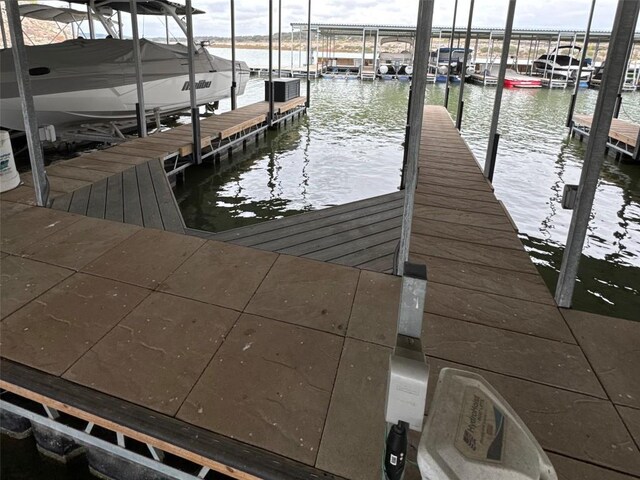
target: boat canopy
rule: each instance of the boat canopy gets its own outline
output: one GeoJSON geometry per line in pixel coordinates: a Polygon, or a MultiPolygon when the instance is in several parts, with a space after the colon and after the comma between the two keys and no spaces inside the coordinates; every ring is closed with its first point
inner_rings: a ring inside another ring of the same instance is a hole
{"type": "MultiPolygon", "coordinates": [[[[164,16],[167,12],[167,9],[174,11],[178,15],[185,15],[187,11],[185,5],[167,0],[136,0],[136,8],[137,14],[144,15],[160,15],[164,16]]],[[[118,11],[130,13],[130,4],[129,0],[104,0],[99,2],[99,6],[96,5],[99,9],[108,8],[118,11]]],[[[91,0],[71,0],[71,3],[87,5],[91,3],[91,0]]],[[[204,14],[204,11],[192,8],[191,14],[204,14]]]]}
{"type": "Polygon", "coordinates": [[[37,20],[50,21],[67,24],[83,21],[87,19],[87,13],[68,8],[56,7],[38,4],[21,4],[19,7],[19,12],[22,17],[32,18],[37,20]]]}

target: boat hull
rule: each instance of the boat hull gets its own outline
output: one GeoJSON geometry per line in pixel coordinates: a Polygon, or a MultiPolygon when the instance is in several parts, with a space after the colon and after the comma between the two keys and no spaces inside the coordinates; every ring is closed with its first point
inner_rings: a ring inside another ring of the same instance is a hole
{"type": "MultiPolygon", "coordinates": [[[[135,70],[131,58],[132,40],[75,40],[52,45],[27,48],[32,90],[38,125],[53,125],[60,131],[82,124],[136,119],[137,92],[135,70]]],[[[146,115],[158,114],[163,115],[190,108],[190,89],[185,46],[178,45],[164,46],[141,40],[143,82],[146,115]]],[[[211,55],[201,48],[196,57],[196,101],[199,106],[230,97],[231,83],[231,62],[211,55]]],[[[22,107],[16,84],[11,51],[2,51],[2,88],[0,92],[0,127],[17,130],[24,130],[22,107]]],[[[249,70],[245,62],[236,62],[237,94],[242,95],[249,78],[249,70]]]]}

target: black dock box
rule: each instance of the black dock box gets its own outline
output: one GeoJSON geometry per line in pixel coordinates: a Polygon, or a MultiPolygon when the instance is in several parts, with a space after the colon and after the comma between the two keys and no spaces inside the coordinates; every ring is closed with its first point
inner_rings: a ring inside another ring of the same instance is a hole
{"type": "MultiPolygon", "coordinates": [[[[274,102],[285,102],[300,96],[300,78],[278,78],[273,80],[274,86],[274,102]]],[[[265,101],[269,101],[269,81],[265,79],[265,101]]]]}

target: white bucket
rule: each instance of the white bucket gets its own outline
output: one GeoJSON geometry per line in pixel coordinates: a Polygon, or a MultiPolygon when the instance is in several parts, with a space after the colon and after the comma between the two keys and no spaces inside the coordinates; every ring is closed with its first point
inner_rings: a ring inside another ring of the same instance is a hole
{"type": "Polygon", "coordinates": [[[17,187],[20,183],[20,177],[15,165],[9,133],[1,129],[0,134],[0,193],[8,191],[17,187]]]}

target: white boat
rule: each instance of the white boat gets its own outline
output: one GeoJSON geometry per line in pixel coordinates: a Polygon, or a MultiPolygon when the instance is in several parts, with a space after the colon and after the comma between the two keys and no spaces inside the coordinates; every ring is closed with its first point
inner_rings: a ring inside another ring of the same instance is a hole
{"type": "MultiPolygon", "coordinates": [[[[39,125],[53,125],[59,130],[85,123],[135,119],[137,98],[135,66],[133,60],[133,40],[105,39],[75,39],[55,44],[26,47],[32,91],[39,125]]],[[[189,108],[188,47],[179,44],[167,45],[140,39],[140,47],[146,114],[158,112],[161,116],[189,108]]],[[[195,55],[196,96],[198,105],[210,104],[230,96],[231,82],[231,61],[212,55],[202,46],[195,55]]],[[[0,126],[9,129],[24,130],[21,104],[18,92],[11,48],[0,51],[0,126]]],[[[249,77],[249,68],[245,62],[236,62],[237,95],[242,95],[249,77]]],[[[144,13],[151,14],[153,6],[157,6],[157,12],[165,12],[166,7],[176,9],[179,5],[163,0],[151,0],[144,5],[144,13]]],[[[128,3],[107,0],[104,4],[113,4],[112,8],[127,7],[128,3]]]]}
{"type": "MultiPolygon", "coordinates": [[[[580,53],[581,48],[574,45],[559,46],[549,54],[541,55],[533,64],[536,73],[542,75],[546,78],[551,78],[575,82],[580,64],[580,60],[572,55],[574,50],[580,53]],[[559,52],[567,50],[566,55],[559,52]]],[[[582,68],[580,81],[588,81],[594,69],[586,61],[582,68]]]]}

